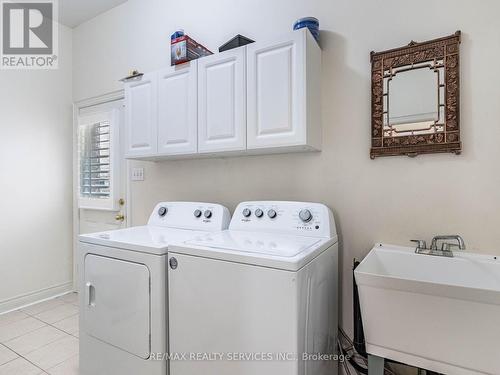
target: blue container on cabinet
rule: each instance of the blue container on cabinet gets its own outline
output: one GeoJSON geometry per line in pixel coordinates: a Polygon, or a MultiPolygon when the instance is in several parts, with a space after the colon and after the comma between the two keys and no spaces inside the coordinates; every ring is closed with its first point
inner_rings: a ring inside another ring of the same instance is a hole
{"type": "Polygon", "coordinates": [[[293,29],[296,30],[306,27],[308,28],[315,39],[319,44],[319,37],[320,33],[319,28],[319,21],[317,18],[313,17],[305,17],[296,21],[293,26],[293,29]]]}

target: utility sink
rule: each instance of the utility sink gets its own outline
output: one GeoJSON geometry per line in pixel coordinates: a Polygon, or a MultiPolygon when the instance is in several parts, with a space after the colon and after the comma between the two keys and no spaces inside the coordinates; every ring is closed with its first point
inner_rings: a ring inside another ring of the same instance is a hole
{"type": "Polygon", "coordinates": [[[416,254],[414,248],[377,244],[355,270],[355,276],[358,286],[367,352],[375,356],[394,360],[421,368],[449,375],[500,374],[500,261],[494,256],[455,252],[453,258],[416,254]]]}

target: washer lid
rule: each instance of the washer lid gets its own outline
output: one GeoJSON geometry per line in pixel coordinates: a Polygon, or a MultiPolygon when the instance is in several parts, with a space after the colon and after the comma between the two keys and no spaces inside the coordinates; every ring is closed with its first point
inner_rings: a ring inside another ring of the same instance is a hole
{"type": "Polygon", "coordinates": [[[323,251],[336,242],[336,238],[319,238],[270,233],[228,230],[220,233],[199,235],[181,244],[177,243],[172,245],[169,249],[170,254],[183,254],[221,260],[293,271],[297,271],[308,263],[323,251]]]}
{"type": "Polygon", "coordinates": [[[215,234],[209,234],[202,236],[197,236],[195,239],[186,241],[185,244],[192,245],[223,249],[242,252],[277,256],[289,258],[298,255],[321,241],[317,238],[285,235],[280,235],[268,233],[260,233],[241,231],[225,231],[215,234]]]}
{"type": "Polygon", "coordinates": [[[197,235],[201,235],[207,232],[182,229],[167,228],[148,225],[149,226],[142,226],[81,235],[78,237],[80,242],[112,247],[135,251],[162,255],[167,253],[169,244],[176,242],[183,242],[197,235]]]}

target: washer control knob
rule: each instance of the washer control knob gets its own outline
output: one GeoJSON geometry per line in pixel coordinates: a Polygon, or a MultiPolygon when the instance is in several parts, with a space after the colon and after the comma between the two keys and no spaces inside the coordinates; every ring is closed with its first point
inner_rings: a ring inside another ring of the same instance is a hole
{"type": "Polygon", "coordinates": [[[304,209],[300,211],[299,214],[300,219],[304,222],[308,222],[311,221],[312,217],[313,217],[311,211],[307,209],[304,209]]]}
{"type": "Polygon", "coordinates": [[[202,214],[202,211],[198,209],[196,209],[193,214],[196,218],[200,218],[202,214]]]}
{"type": "Polygon", "coordinates": [[[212,211],[210,210],[205,210],[204,213],[204,217],[207,218],[207,219],[212,217],[212,211]]]}
{"type": "Polygon", "coordinates": [[[168,208],[163,206],[158,209],[158,214],[160,217],[164,217],[167,213],[168,212],[168,208]]]}
{"type": "Polygon", "coordinates": [[[245,208],[242,213],[244,217],[248,217],[251,216],[251,210],[247,208],[245,208]]]}
{"type": "Polygon", "coordinates": [[[259,218],[261,218],[262,217],[264,213],[263,213],[262,209],[256,209],[255,211],[255,215],[259,218]]]}
{"type": "Polygon", "coordinates": [[[267,213],[269,218],[273,219],[276,218],[277,214],[275,210],[273,209],[269,209],[267,213]]]}

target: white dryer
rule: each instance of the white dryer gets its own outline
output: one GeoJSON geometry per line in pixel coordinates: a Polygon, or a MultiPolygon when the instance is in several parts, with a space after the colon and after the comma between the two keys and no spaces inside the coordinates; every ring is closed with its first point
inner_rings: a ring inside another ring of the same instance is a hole
{"type": "Polygon", "coordinates": [[[168,350],[167,269],[167,253],[169,245],[175,242],[181,242],[204,233],[220,231],[227,228],[230,218],[228,209],[218,204],[186,202],[163,202],[156,206],[146,226],[135,227],[80,236],[78,263],[80,281],[80,375],[165,375],[169,372],[166,356],[168,350]]]}
{"type": "Polygon", "coordinates": [[[171,356],[170,375],[335,375],[338,370],[335,353],[338,321],[338,250],[336,228],[331,210],[324,205],[315,203],[265,201],[242,203],[236,208],[228,231],[202,235],[171,247],[169,251],[169,335],[171,356]]]}

